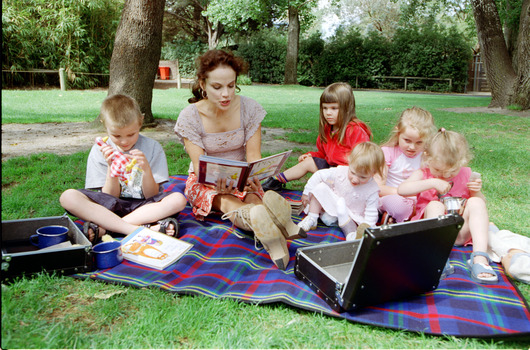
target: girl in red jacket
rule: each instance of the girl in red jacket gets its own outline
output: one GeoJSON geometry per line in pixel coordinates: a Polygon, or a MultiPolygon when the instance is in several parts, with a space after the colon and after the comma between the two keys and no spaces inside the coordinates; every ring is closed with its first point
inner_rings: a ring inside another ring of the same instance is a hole
{"type": "Polygon", "coordinates": [[[330,84],[322,94],[320,100],[320,110],[319,133],[316,143],[318,151],[305,153],[299,157],[298,164],[277,175],[266,180],[262,185],[264,191],[270,190],[279,191],[284,188],[285,184],[289,181],[300,179],[309,172],[314,174],[317,170],[342,165],[348,165],[347,159],[353,148],[361,142],[370,141],[372,135],[368,126],[356,117],[355,106],[355,100],[351,86],[347,83],[338,83],[330,84]]]}

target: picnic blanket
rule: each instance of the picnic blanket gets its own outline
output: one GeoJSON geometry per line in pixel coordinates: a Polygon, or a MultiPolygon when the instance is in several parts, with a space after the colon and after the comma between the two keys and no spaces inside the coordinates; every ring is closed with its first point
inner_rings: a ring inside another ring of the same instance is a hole
{"type": "MultiPolygon", "coordinates": [[[[518,290],[511,282],[500,265],[492,264],[499,276],[499,283],[495,285],[480,285],[471,280],[466,264],[472,250],[468,247],[454,247],[449,260],[455,268],[455,272],[442,280],[434,291],[405,300],[385,303],[350,312],[337,313],[307,285],[294,276],[295,254],[297,248],[345,240],[340,228],[331,228],[319,225],[317,230],[309,232],[307,238],[288,241],[291,259],[286,270],[282,272],[272,263],[266,251],[255,249],[253,238],[243,231],[237,231],[247,237],[239,238],[233,233],[235,229],[229,221],[221,220],[220,216],[212,215],[202,222],[195,220],[189,205],[178,216],[180,227],[179,238],[193,244],[193,248],[177,262],[163,270],[157,270],[126,261],[113,268],[74,275],[78,278],[87,278],[139,287],[157,287],[172,293],[199,295],[215,298],[228,298],[251,303],[267,303],[280,302],[302,309],[337,317],[364,324],[436,335],[445,335],[461,337],[488,337],[525,336],[530,335],[530,313],[528,305],[518,290]]],[[[172,176],[166,187],[166,191],[183,191],[186,176],[172,176]]],[[[302,193],[295,191],[285,191],[281,194],[288,198],[299,199],[302,193]]],[[[295,223],[300,221],[300,217],[294,216],[295,223]]]]}

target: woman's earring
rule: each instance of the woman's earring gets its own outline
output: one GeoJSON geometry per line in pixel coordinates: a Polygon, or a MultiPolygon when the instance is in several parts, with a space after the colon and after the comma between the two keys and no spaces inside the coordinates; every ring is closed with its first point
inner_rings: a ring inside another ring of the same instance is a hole
{"type": "Polygon", "coordinates": [[[201,96],[205,99],[207,98],[207,94],[203,89],[201,92],[201,96]]]}

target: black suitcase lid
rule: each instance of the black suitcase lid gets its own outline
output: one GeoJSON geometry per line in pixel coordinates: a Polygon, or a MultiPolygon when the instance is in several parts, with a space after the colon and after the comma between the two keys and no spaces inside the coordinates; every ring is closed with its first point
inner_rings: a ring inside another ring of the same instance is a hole
{"type": "Polygon", "coordinates": [[[464,220],[460,215],[451,214],[429,219],[370,228],[366,229],[360,246],[342,290],[339,302],[343,309],[348,310],[421,294],[436,288],[442,272],[464,220]]]}

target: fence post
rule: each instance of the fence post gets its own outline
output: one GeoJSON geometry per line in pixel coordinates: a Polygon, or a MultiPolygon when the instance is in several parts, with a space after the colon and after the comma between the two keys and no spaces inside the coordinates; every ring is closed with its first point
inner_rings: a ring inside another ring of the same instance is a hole
{"type": "Polygon", "coordinates": [[[60,84],[61,91],[66,91],[66,83],[65,70],[64,68],[60,68],[59,70],[59,74],[60,84]]]}
{"type": "Polygon", "coordinates": [[[176,71],[177,85],[177,89],[181,89],[181,78],[179,68],[179,62],[180,61],[176,60],[176,71]]]}
{"type": "Polygon", "coordinates": [[[404,90],[407,90],[407,77],[405,77],[404,84],[404,90]]]}

